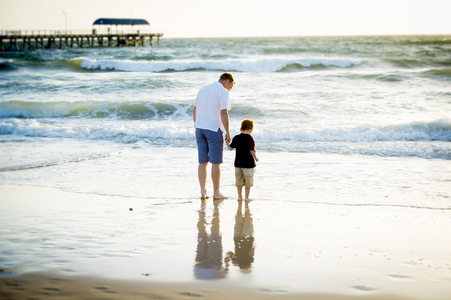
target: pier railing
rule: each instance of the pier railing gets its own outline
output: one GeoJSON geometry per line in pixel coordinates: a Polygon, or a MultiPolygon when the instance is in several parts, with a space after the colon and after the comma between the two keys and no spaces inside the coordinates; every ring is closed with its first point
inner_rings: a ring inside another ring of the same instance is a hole
{"type": "Polygon", "coordinates": [[[121,34],[119,35],[130,34],[159,34],[163,35],[163,31],[158,29],[148,30],[143,30],[137,29],[133,30],[129,29],[120,29],[116,30],[114,29],[110,30],[104,29],[94,29],[92,30],[30,30],[0,30],[0,36],[7,37],[16,37],[21,36],[25,37],[44,36],[62,36],[85,35],[114,35],[121,34]]]}
{"type": "Polygon", "coordinates": [[[57,49],[78,47],[79,48],[110,47],[135,46],[144,46],[147,44],[153,45],[153,39],[156,38],[158,46],[160,43],[160,39],[164,34],[160,31],[136,28],[125,29],[121,28],[117,29],[113,27],[108,30],[103,28],[90,30],[72,30],[68,31],[64,30],[4,30],[0,31],[0,51],[28,50],[45,49],[57,49]]]}

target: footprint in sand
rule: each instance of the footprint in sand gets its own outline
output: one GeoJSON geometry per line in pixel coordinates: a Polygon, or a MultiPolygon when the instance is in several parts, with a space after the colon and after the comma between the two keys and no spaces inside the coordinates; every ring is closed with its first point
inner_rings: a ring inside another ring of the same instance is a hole
{"type": "Polygon", "coordinates": [[[47,288],[42,288],[47,291],[52,291],[57,292],[62,291],[60,289],[51,287],[45,287],[47,288]]]}
{"type": "Polygon", "coordinates": [[[356,286],[352,287],[360,291],[364,291],[366,292],[373,291],[376,289],[366,286],[356,286]]]}
{"type": "Polygon", "coordinates": [[[190,297],[202,297],[202,295],[192,293],[188,292],[184,292],[186,293],[179,293],[180,295],[190,297]]]}
{"type": "Polygon", "coordinates": [[[103,287],[94,287],[94,289],[102,291],[105,293],[107,293],[114,294],[118,292],[115,291],[107,289],[109,288],[103,287]]]}

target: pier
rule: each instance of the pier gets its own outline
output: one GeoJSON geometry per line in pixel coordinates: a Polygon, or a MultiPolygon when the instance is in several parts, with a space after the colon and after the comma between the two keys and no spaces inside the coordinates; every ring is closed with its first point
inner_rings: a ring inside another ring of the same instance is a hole
{"type": "Polygon", "coordinates": [[[34,50],[41,49],[62,49],[75,47],[80,48],[109,47],[124,47],[154,45],[154,39],[158,40],[156,45],[160,45],[160,39],[164,34],[161,32],[152,32],[148,30],[140,28],[139,25],[148,25],[148,22],[142,19],[98,19],[93,24],[94,28],[90,31],[35,31],[31,30],[11,31],[0,31],[0,51],[34,50]]]}

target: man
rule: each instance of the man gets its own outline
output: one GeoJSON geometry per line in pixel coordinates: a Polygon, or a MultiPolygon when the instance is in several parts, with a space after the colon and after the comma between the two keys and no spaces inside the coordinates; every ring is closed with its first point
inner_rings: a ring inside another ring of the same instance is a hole
{"type": "Polygon", "coordinates": [[[193,117],[196,130],[196,139],[198,147],[198,155],[199,161],[198,172],[199,182],[201,190],[201,198],[204,199],[208,198],[206,189],[207,169],[208,162],[212,163],[211,172],[214,192],[213,199],[227,199],[220,192],[220,165],[223,161],[223,141],[224,143],[223,133],[225,133],[225,140],[231,142],[229,127],[229,117],[228,112],[231,108],[229,96],[229,92],[233,87],[235,83],[233,77],[230,73],[225,73],[220,76],[219,81],[203,87],[199,91],[194,104],[193,117]]]}

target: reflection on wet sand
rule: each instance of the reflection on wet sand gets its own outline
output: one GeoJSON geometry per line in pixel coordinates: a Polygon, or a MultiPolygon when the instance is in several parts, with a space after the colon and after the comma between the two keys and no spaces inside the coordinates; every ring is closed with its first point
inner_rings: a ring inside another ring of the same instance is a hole
{"type": "Polygon", "coordinates": [[[244,214],[243,211],[243,201],[238,201],[238,208],[235,216],[234,237],[234,243],[235,247],[234,251],[229,251],[223,260],[223,252],[222,235],[220,229],[220,214],[219,210],[222,200],[215,200],[211,222],[210,233],[207,226],[206,200],[202,200],[200,209],[198,210],[199,216],[197,225],[198,231],[198,242],[197,244],[194,274],[197,279],[218,279],[225,278],[229,270],[230,261],[235,266],[239,267],[240,271],[246,273],[250,273],[254,259],[254,240],[253,219],[250,211],[248,202],[245,203],[244,214]]]}
{"type": "Polygon", "coordinates": [[[198,229],[198,241],[196,255],[196,261],[194,271],[196,279],[217,279],[224,278],[227,274],[228,268],[223,266],[222,255],[223,250],[222,243],[222,238],[220,228],[219,206],[222,201],[216,200],[214,202],[214,208],[211,223],[211,231],[208,235],[207,228],[207,224],[205,208],[206,208],[206,200],[202,200],[201,207],[199,211],[199,217],[197,225],[198,229]]]}
{"type": "Polygon", "coordinates": [[[243,216],[242,208],[243,206],[243,201],[238,201],[238,207],[235,219],[234,236],[235,249],[235,253],[231,252],[231,251],[227,253],[226,261],[231,260],[234,265],[239,267],[241,271],[246,273],[251,271],[252,264],[254,260],[254,238],[253,223],[252,214],[250,213],[249,204],[247,201],[245,204],[245,211],[243,216]]]}

